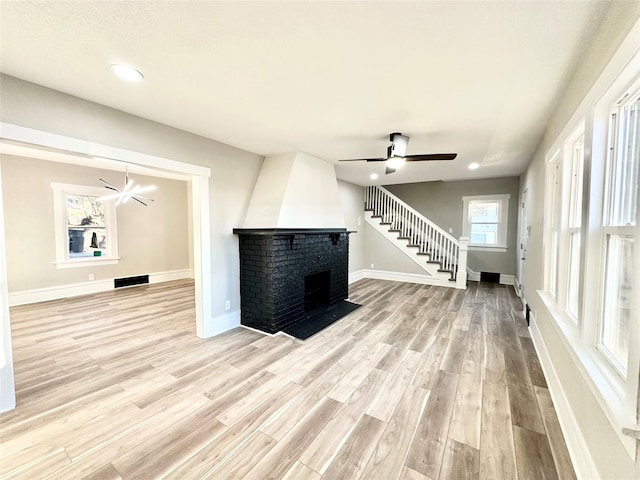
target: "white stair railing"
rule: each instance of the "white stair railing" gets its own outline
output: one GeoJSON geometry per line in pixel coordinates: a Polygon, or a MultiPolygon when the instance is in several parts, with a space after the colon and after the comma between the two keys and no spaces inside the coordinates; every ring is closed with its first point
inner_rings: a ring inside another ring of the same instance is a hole
{"type": "Polygon", "coordinates": [[[398,231],[399,237],[408,239],[410,245],[417,246],[420,253],[428,254],[431,262],[436,262],[440,264],[439,270],[451,273],[452,277],[456,279],[456,287],[465,288],[468,238],[463,237],[458,240],[381,186],[368,186],[365,191],[365,209],[372,211],[373,216],[380,217],[382,222],[389,225],[391,230],[398,231]]]}

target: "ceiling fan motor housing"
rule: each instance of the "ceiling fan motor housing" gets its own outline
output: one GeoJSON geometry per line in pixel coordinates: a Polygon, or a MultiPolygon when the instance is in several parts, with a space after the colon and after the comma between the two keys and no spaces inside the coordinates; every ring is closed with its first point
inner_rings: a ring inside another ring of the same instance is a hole
{"type": "Polygon", "coordinates": [[[391,133],[390,138],[391,144],[388,149],[388,157],[397,156],[401,157],[405,157],[409,138],[408,136],[405,136],[399,133],[391,133]]]}

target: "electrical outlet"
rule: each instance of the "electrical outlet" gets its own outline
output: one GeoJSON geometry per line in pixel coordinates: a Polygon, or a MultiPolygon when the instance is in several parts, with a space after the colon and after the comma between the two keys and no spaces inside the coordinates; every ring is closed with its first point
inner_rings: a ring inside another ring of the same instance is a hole
{"type": "Polygon", "coordinates": [[[453,228],[450,227],[449,229],[449,233],[452,234],[453,232],[453,228]]]}
{"type": "Polygon", "coordinates": [[[357,223],[357,224],[359,227],[362,223],[362,217],[360,216],[358,216],[357,223]]]}
{"type": "Polygon", "coordinates": [[[374,263],[370,264],[370,268],[373,269],[374,269],[374,264],[372,264],[374,263]]]}
{"type": "Polygon", "coordinates": [[[91,281],[95,280],[95,275],[93,274],[89,274],[89,280],[91,281]]]}
{"type": "Polygon", "coordinates": [[[231,306],[231,304],[230,300],[227,300],[225,303],[225,310],[230,310],[231,306]]]}

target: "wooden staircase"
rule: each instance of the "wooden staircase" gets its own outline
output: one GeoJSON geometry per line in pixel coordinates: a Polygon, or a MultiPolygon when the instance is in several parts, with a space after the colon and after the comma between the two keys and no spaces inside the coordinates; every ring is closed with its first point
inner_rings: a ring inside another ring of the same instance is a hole
{"type": "Polygon", "coordinates": [[[382,187],[372,185],[365,190],[365,220],[382,235],[410,258],[423,269],[427,278],[427,283],[446,286],[451,286],[462,289],[466,288],[468,239],[464,238],[456,239],[401,200],[382,187]]]}

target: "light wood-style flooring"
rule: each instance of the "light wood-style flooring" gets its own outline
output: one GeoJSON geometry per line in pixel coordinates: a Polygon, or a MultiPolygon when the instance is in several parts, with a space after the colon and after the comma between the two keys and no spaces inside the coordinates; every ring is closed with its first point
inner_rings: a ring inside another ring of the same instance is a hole
{"type": "Polygon", "coordinates": [[[49,479],[266,479],[309,480],[570,479],[575,477],[542,370],[521,312],[521,305],[511,287],[470,282],[467,291],[368,279],[350,286],[350,299],[364,306],[305,342],[279,335],[271,338],[241,327],[206,341],[195,336],[193,282],[181,281],[140,287],[11,309],[12,329],[18,408],[0,416],[0,478],[49,479]]]}

